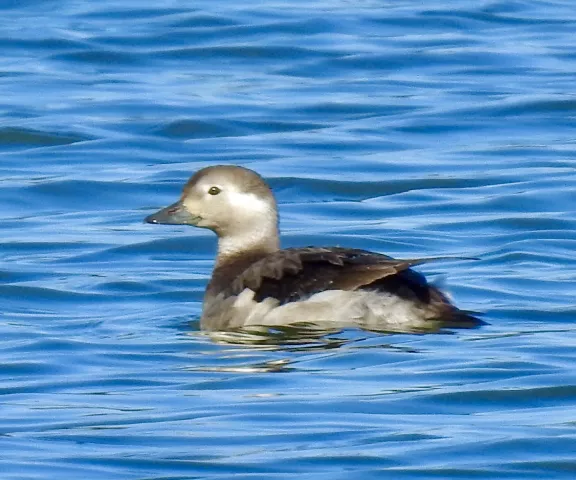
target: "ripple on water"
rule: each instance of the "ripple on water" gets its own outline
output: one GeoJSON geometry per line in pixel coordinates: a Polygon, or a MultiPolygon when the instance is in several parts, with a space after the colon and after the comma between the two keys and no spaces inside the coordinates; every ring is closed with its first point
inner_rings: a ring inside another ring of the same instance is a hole
{"type": "Polygon", "coordinates": [[[4,2],[1,71],[3,124],[0,128],[0,202],[4,235],[0,255],[0,379],[3,478],[282,478],[299,474],[312,478],[573,478],[574,410],[574,164],[574,10],[571,2],[435,2],[426,4],[342,2],[241,4],[173,1],[167,6],[136,5],[132,2],[32,2],[4,2]],[[186,179],[197,169],[215,163],[237,163],[254,168],[268,178],[279,199],[285,245],[333,244],[371,249],[399,257],[430,256],[468,257],[423,266],[421,270],[448,292],[460,307],[481,312],[489,324],[479,329],[427,335],[388,334],[349,330],[330,332],[279,330],[268,332],[204,334],[198,330],[201,301],[213,260],[216,239],[207,231],[141,224],[147,214],[176,200],[186,179]]]}

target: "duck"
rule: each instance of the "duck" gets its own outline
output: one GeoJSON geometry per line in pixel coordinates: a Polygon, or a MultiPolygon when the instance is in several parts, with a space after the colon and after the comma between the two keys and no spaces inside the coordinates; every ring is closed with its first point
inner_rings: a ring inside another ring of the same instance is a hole
{"type": "Polygon", "coordinates": [[[251,169],[234,165],[217,165],[199,169],[187,182],[178,201],[146,217],[144,221],[150,224],[187,225],[208,229],[214,232],[218,239],[215,264],[203,298],[200,329],[211,332],[224,332],[247,328],[276,328],[306,325],[329,329],[360,328],[376,331],[405,332],[421,332],[455,327],[472,328],[484,323],[472,314],[458,308],[436,287],[412,267],[437,260],[432,258],[396,259],[384,254],[361,249],[336,246],[310,246],[281,249],[280,243],[278,205],[271,188],[261,175],[251,169]]]}

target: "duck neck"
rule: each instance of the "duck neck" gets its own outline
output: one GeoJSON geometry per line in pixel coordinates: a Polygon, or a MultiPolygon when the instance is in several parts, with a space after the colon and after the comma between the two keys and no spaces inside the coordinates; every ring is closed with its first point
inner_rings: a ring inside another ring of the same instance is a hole
{"type": "Polygon", "coordinates": [[[252,229],[244,233],[237,235],[224,235],[219,237],[218,246],[218,251],[215,268],[230,262],[230,260],[238,257],[258,255],[263,256],[276,251],[279,249],[279,235],[277,226],[275,224],[262,228],[252,229]]]}
{"type": "Polygon", "coordinates": [[[229,237],[220,237],[218,244],[218,253],[211,280],[207,288],[204,301],[206,302],[228,288],[235,278],[242,274],[249,266],[279,249],[279,239],[277,229],[274,229],[266,235],[252,235],[229,237]]]}

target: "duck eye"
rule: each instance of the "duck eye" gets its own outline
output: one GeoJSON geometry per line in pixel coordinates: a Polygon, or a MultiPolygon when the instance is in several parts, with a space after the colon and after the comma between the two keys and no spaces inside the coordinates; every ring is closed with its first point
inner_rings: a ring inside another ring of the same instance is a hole
{"type": "Polygon", "coordinates": [[[211,195],[216,195],[220,193],[221,191],[221,189],[219,187],[213,186],[208,190],[208,192],[211,195]]]}

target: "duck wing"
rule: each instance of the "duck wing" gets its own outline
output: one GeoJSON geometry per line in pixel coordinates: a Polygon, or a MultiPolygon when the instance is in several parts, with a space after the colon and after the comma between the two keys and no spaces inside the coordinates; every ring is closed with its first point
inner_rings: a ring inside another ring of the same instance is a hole
{"type": "Polygon", "coordinates": [[[272,297],[282,304],[306,298],[316,293],[327,290],[349,290],[370,289],[395,293],[403,296],[416,298],[428,304],[433,289],[422,275],[410,269],[410,267],[439,259],[437,258],[395,259],[385,255],[364,250],[333,247],[325,248],[307,247],[285,249],[269,254],[251,264],[230,283],[224,292],[225,296],[237,295],[247,288],[255,292],[255,300],[260,301],[272,297]]]}

